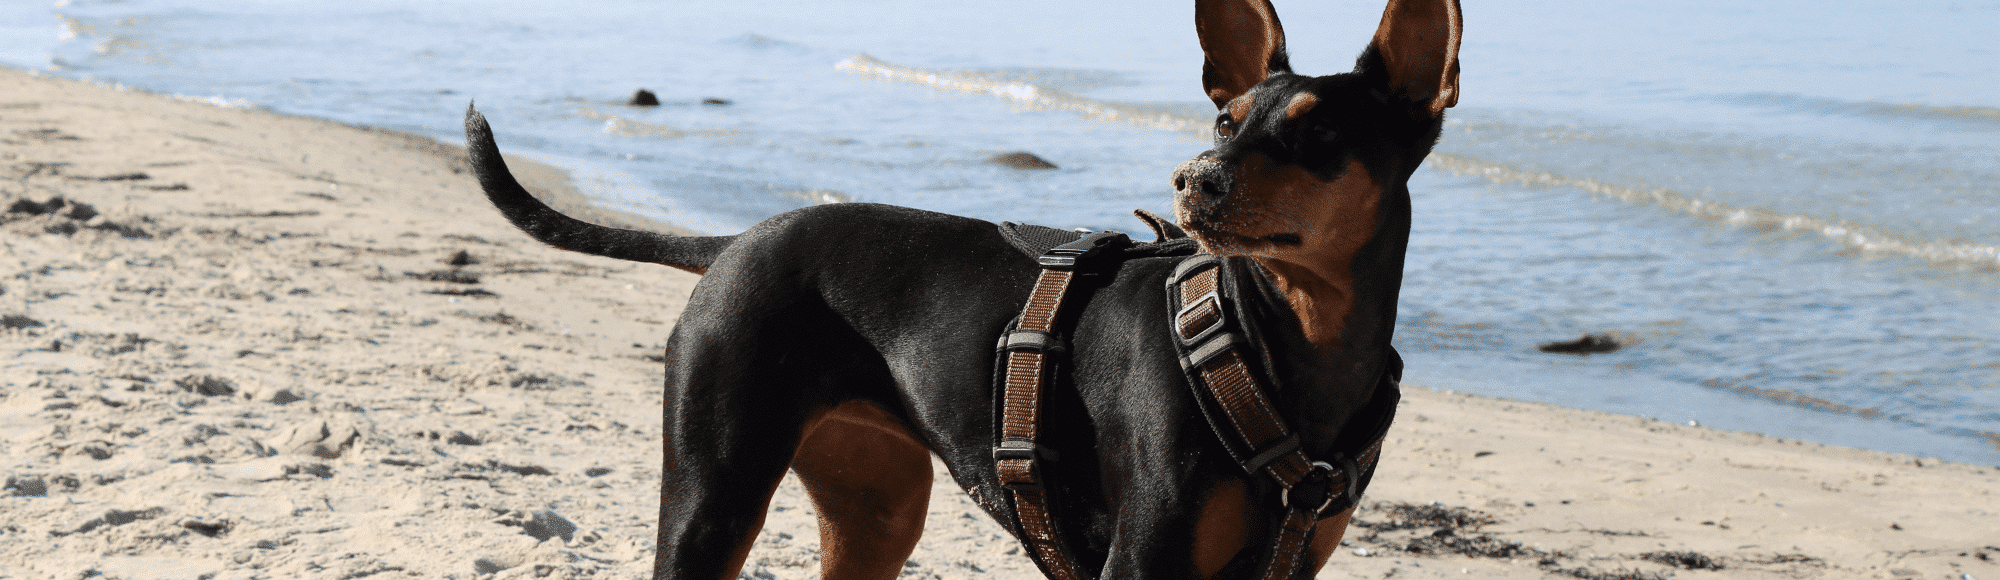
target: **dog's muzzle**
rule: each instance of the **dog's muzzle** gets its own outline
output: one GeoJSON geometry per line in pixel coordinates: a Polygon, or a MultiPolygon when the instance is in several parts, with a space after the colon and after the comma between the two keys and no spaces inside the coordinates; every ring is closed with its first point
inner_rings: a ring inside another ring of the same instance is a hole
{"type": "Polygon", "coordinates": [[[1205,153],[1180,165],[1173,172],[1172,180],[1177,196],[1177,203],[1193,205],[1210,206],[1220,202],[1233,190],[1233,175],[1225,169],[1224,165],[1205,153]]]}

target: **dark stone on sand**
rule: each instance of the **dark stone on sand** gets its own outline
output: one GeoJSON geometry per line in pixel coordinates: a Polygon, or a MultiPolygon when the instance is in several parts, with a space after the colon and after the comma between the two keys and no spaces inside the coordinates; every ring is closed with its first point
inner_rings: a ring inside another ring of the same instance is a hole
{"type": "Polygon", "coordinates": [[[476,574],[481,575],[491,575],[508,569],[514,566],[515,564],[494,558],[479,558],[474,560],[473,567],[476,574]]]}
{"type": "Polygon", "coordinates": [[[64,198],[54,197],[48,201],[39,203],[24,198],[16,200],[8,209],[8,213],[18,213],[30,215],[40,215],[54,212],[60,210],[65,204],[64,198]]]}
{"type": "Polygon", "coordinates": [[[642,88],[637,90],[628,102],[628,105],[649,107],[658,106],[661,104],[656,95],[648,90],[642,88]]]}
{"type": "Polygon", "coordinates": [[[21,315],[5,315],[0,317],[0,327],[8,330],[46,326],[43,322],[21,315]]]}
{"type": "Polygon", "coordinates": [[[479,263],[477,259],[473,258],[466,250],[459,250],[450,257],[446,263],[451,266],[458,267],[479,263]]]}
{"type": "Polygon", "coordinates": [[[479,276],[475,274],[462,272],[457,268],[446,270],[436,270],[428,272],[403,272],[406,277],[420,280],[436,282],[445,282],[459,284],[478,284],[480,280],[479,276]]]}
{"type": "Polygon", "coordinates": [[[68,218],[78,221],[87,221],[99,215],[99,213],[91,205],[78,202],[69,202],[69,206],[65,214],[68,218]]]}
{"type": "Polygon", "coordinates": [[[464,289],[466,288],[443,288],[423,291],[427,294],[451,296],[478,297],[499,297],[496,293],[482,289],[476,288],[464,289]]]}
{"type": "Polygon", "coordinates": [[[201,520],[188,519],[178,523],[181,527],[210,538],[220,537],[230,529],[230,523],[226,521],[219,521],[213,522],[201,520]]]}
{"type": "Polygon", "coordinates": [[[556,537],[560,537],[567,541],[573,541],[576,528],[574,523],[549,510],[535,512],[530,520],[519,524],[525,533],[539,541],[544,541],[556,537]]]}
{"type": "Polygon", "coordinates": [[[10,213],[26,214],[32,216],[50,214],[61,212],[63,216],[76,221],[86,221],[99,215],[92,205],[71,201],[59,196],[54,196],[44,202],[36,202],[24,198],[17,200],[6,210],[10,213]]]}
{"type": "Polygon", "coordinates": [[[1545,353],[1566,354],[1581,356],[1614,352],[1623,348],[1624,344],[1609,334],[1587,334],[1574,340],[1545,343],[1537,346],[1538,350],[1545,353]]]}
{"type": "Polygon", "coordinates": [[[1701,553],[1690,551],[1661,551],[1642,554],[1641,559],[1689,570],[1723,570],[1724,566],[1712,558],[1701,553]]]}
{"type": "Polygon", "coordinates": [[[1022,169],[1057,169],[1058,166],[1031,153],[1025,152],[1010,152],[989,157],[986,162],[1022,169]]]}
{"type": "Polygon", "coordinates": [[[46,482],[40,477],[29,476],[25,477],[16,477],[10,476],[4,486],[0,486],[0,491],[6,491],[8,495],[19,497],[42,497],[48,495],[48,488],[46,482]]]}
{"type": "Polygon", "coordinates": [[[235,385],[229,380],[208,375],[191,375],[175,381],[175,383],[181,390],[194,393],[203,396],[233,396],[236,391],[235,385]]]}
{"type": "Polygon", "coordinates": [[[280,389],[271,394],[268,402],[278,405],[282,405],[303,400],[305,399],[288,389],[280,389]]]}

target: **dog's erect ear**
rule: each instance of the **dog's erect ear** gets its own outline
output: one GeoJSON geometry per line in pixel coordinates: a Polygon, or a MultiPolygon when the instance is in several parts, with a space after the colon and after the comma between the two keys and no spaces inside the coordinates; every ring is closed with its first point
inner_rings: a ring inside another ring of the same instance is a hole
{"type": "Polygon", "coordinates": [[[1233,99],[1247,92],[1274,72],[1291,72],[1284,48],[1284,36],[1277,16],[1269,0],[1196,0],[1196,24],[1199,40],[1205,54],[1203,84],[1209,98],[1220,108],[1233,99]]]}
{"type": "Polygon", "coordinates": [[[1390,89],[1436,116],[1456,104],[1458,96],[1459,67],[1458,56],[1462,24],[1458,0],[1390,0],[1371,44],[1374,52],[1380,55],[1390,89]]]}

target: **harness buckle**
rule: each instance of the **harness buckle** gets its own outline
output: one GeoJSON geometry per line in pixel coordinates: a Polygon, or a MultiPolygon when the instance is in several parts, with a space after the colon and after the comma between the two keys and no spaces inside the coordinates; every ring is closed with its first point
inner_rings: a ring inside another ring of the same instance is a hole
{"type": "Polygon", "coordinates": [[[1191,346],[1199,343],[1223,329],[1227,321],[1223,301],[1218,291],[1211,291],[1199,297],[1178,311],[1173,318],[1175,334],[1183,346],[1191,346]],[[1204,308],[1211,309],[1213,318],[1206,325],[1190,334],[1185,324],[1190,320],[1190,315],[1199,313],[1204,308]]]}
{"type": "Polygon", "coordinates": [[[1128,239],[1126,235],[1118,231],[1105,230],[1090,233],[1074,241],[1051,248],[1037,258],[1037,262],[1043,269],[1074,271],[1086,265],[1086,260],[1108,247],[1114,247],[1128,239]]]}
{"type": "Polygon", "coordinates": [[[1044,489],[1039,480],[1042,473],[1043,461],[1056,461],[1059,455],[1055,450],[1043,447],[1033,440],[1023,438],[1010,437],[1002,439],[992,451],[992,455],[996,463],[1012,460],[1022,460],[1028,463],[1028,471],[1023,474],[1024,481],[1009,481],[1003,472],[1001,482],[1004,487],[1018,491],[1039,491],[1044,489]]]}

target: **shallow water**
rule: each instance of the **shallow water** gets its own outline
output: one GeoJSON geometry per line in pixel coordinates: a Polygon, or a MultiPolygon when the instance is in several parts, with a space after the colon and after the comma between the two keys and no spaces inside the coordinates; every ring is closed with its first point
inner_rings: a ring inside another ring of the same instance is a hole
{"type": "MultiPolygon", "coordinates": [[[[1411,183],[1416,215],[1397,341],[1418,384],[1989,464],[2000,459],[2000,212],[2000,6],[1945,2],[1833,6],[1789,0],[1748,5],[1710,0],[1649,7],[1561,1],[1522,7],[1467,3],[1462,96],[1433,158],[1411,183]],[[1608,331],[1632,344],[1618,353],[1587,357],[1542,354],[1534,344],[1608,331]]],[[[670,3],[600,0],[578,8],[492,2],[80,0],[0,6],[0,62],[65,76],[108,80],[176,94],[456,138],[465,104],[476,98],[507,149],[563,164],[599,200],[702,231],[731,232],[789,208],[849,200],[895,203],[985,218],[1136,230],[1131,208],[1167,211],[1170,168],[1204,149],[1209,109],[1202,98],[1190,7],[1134,2],[935,5],[910,1],[670,3]],[[1016,170],[980,162],[994,153],[1028,150],[1061,166],[1055,171],[1016,170]],[[639,86],[658,92],[664,106],[645,109],[618,104],[639,86]]],[[[1379,17],[1380,4],[1278,2],[1298,70],[1326,74],[1348,68],[1379,17]]]]}

